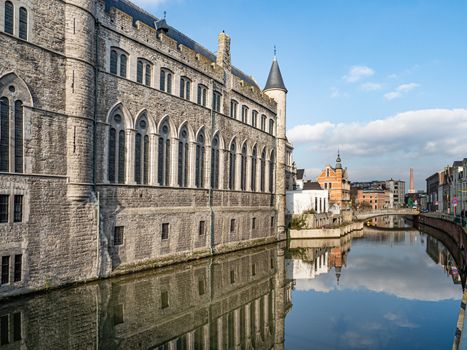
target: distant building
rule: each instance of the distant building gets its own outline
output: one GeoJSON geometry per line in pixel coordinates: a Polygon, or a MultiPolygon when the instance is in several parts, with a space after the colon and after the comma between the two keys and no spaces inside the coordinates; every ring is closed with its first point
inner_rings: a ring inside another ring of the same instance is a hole
{"type": "Polygon", "coordinates": [[[300,189],[303,189],[304,179],[304,177],[305,169],[297,169],[296,174],[296,179],[295,184],[296,188],[293,188],[298,190],[300,189]]]}
{"type": "Polygon", "coordinates": [[[452,169],[452,182],[450,188],[450,195],[451,199],[450,204],[450,210],[453,214],[455,212],[459,215],[463,209],[467,208],[467,193],[463,192],[466,188],[464,187],[466,182],[466,178],[464,175],[464,167],[467,166],[467,158],[462,161],[457,161],[453,162],[452,169]],[[454,205],[453,201],[455,198],[457,201],[457,205],[454,205]]]}
{"type": "Polygon", "coordinates": [[[437,172],[432,175],[426,179],[427,202],[427,209],[430,211],[438,211],[439,203],[439,194],[440,176],[440,172],[437,172]]]}
{"type": "Polygon", "coordinates": [[[366,182],[353,182],[351,185],[351,196],[355,204],[358,199],[358,190],[379,190],[388,191],[392,194],[391,199],[390,208],[399,208],[404,205],[405,185],[404,181],[400,180],[388,179],[390,180],[380,181],[375,180],[366,182]]]}
{"type": "Polygon", "coordinates": [[[342,167],[341,160],[339,152],[338,154],[335,167],[328,165],[326,166],[318,177],[317,180],[323,189],[329,191],[329,201],[330,205],[336,204],[342,209],[346,209],[350,208],[350,182],[348,176],[347,169],[342,167]]]}
{"type": "Polygon", "coordinates": [[[390,191],[393,195],[393,200],[392,207],[396,208],[400,208],[404,205],[405,187],[405,182],[401,180],[397,180],[391,179],[390,180],[386,180],[385,183],[386,190],[390,191]]]}
{"type": "Polygon", "coordinates": [[[286,214],[302,214],[303,212],[312,210],[318,213],[323,213],[327,212],[329,208],[328,195],[328,190],[323,190],[318,182],[306,181],[301,187],[293,191],[286,191],[286,214]]]}
{"type": "Polygon", "coordinates": [[[358,190],[357,197],[357,206],[361,208],[366,208],[364,207],[370,208],[375,210],[382,209],[392,208],[393,198],[393,193],[387,190],[378,189],[376,190],[369,189],[367,190],[358,190]]]}

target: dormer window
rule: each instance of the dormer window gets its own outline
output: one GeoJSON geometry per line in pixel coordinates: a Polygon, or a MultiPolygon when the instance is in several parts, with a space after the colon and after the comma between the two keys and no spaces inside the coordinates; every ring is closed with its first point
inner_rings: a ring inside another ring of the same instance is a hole
{"type": "Polygon", "coordinates": [[[144,84],[148,86],[151,86],[152,71],[152,65],[147,61],[145,59],[139,58],[137,61],[137,82],[141,84],[144,84]]]}
{"type": "Polygon", "coordinates": [[[207,87],[201,84],[198,84],[197,93],[197,103],[202,106],[206,107],[207,103],[207,87]]]}
{"type": "Polygon", "coordinates": [[[248,119],[248,110],[249,110],[247,106],[245,105],[243,105],[242,108],[242,121],[243,123],[247,123],[248,119]]]}
{"type": "Polygon", "coordinates": [[[162,68],[160,74],[160,90],[166,92],[170,94],[172,93],[172,87],[173,73],[170,71],[164,68],[162,68]]]}
{"type": "Polygon", "coordinates": [[[237,117],[237,113],[238,103],[237,101],[232,99],[230,105],[230,117],[233,117],[231,118],[236,119],[237,117]]]}
{"type": "Polygon", "coordinates": [[[127,76],[127,70],[128,54],[122,50],[118,48],[113,47],[111,48],[110,57],[110,73],[113,74],[118,75],[124,78],[128,77],[127,76]]]}
{"type": "Polygon", "coordinates": [[[180,80],[180,97],[187,100],[190,100],[191,94],[191,82],[189,78],[185,77],[181,77],[180,80]]]}

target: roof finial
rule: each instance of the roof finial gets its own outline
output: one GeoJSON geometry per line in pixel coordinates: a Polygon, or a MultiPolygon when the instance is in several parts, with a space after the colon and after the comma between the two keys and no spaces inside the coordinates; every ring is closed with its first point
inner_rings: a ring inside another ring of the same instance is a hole
{"type": "Polygon", "coordinates": [[[277,53],[277,49],[275,44],[274,46],[274,60],[276,60],[277,53]]]}
{"type": "Polygon", "coordinates": [[[165,21],[166,17],[167,12],[165,10],[164,12],[164,19],[165,21]]]}

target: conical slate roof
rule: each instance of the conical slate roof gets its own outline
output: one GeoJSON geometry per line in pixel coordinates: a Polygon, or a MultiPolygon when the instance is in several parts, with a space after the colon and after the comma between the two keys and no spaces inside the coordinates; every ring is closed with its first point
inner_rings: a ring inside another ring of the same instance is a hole
{"type": "Polygon", "coordinates": [[[264,90],[265,91],[271,89],[281,89],[287,92],[281,73],[278,63],[276,58],[274,58],[269,74],[264,90]]]}

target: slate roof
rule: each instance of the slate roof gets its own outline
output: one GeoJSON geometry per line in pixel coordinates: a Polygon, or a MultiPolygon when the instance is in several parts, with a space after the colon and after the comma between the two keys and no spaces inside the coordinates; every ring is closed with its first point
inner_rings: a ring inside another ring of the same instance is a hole
{"type": "Polygon", "coordinates": [[[276,58],[274,58],[268,77],[264,90],[275,89],[281,89],[287,92],[281,73],[278,62],[277,62],[276,58]]]}
{"type": "Polygon", "coordinates": [[[318,182],[314,182],[308,181],[306,182],[305,182],[303,186],[303,190],[323,190],[318,182]]]}
{"type": "MultiPolygon", "coordinates": [[[[105,8],[107,12],[112,8],[116,8],[132,17],[134,26],[138,20],[139,21],[155,29],[156,29],[155,22],[159,21],[160,19],[147,12],[131,2],[127,0],[105,0],[105,8]]],[[[216,62],[216,55],[198,43],[176,29],[169,25],[168,26],[168,32],[165,34],[177,42],[206,57],[211,61],[216,62]]],[[[260,89],[259,87],[253,78],[244,73],[236,67],[232,66],[232,73],[240,79],[251,85],[260,89]]]]}

